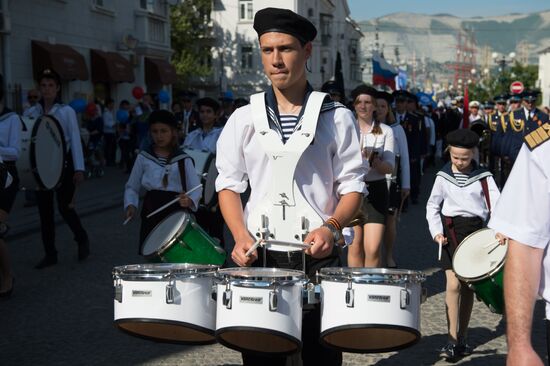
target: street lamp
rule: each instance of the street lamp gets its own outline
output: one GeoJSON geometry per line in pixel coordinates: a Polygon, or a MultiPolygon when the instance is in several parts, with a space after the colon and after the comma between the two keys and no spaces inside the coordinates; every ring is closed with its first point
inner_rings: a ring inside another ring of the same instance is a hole
{"type": "Polygon", "coordinates": [[[504,72],[505,68],[509,63],[513,62],[516,56],[515,52],[511,52],[507,55],[496,53],[498,52],[492,52],[492,57],[495,63],[499,65],[499,72],[504,72]]]}

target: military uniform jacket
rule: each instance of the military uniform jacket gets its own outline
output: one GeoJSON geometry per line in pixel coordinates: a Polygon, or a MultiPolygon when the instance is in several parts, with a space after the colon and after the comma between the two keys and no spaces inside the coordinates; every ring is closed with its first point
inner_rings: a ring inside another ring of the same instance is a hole
{"type": "Polygon", "coordinates": [[[415,115],[407,112],[399,119],[400,123],[404,130],[407,138],[407,142],[409,151],[409,157],[410,161],[418,160],[422,155],[426,153],[425,129],[423,120],[419,118],[415,115]]]}

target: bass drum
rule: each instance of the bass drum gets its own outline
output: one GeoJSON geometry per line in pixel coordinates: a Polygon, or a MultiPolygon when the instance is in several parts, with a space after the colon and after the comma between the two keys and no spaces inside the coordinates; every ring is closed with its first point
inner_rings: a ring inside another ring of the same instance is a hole
{"type": "Polygon", "coordinates": [[[63,131],[59,122],[53,117],[49,115],[44,115],[37,119],[26,117],[21,117],[22,128],[21,139],[21,155],[17,162],[18,173],[20,180],[20,186],[25,189],[36,190],[51,190],[57,188],[61,183],[63,176],[63,172],[65,161],[65,157],[67,150],[63,131]]]}

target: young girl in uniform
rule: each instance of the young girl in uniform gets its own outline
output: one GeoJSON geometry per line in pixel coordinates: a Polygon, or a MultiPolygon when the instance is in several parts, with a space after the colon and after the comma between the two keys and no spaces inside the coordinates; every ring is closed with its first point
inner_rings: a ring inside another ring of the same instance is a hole
{"type": "Polygon", "coordinates": [[[392,128],[376,120],[374,116],[378,94],[377,90],[366,85],[361,85],[352,90],[352,97],[360,131],[362,155],[366,174],[365,179],[368,189],[368,194],[363,201],[362,210],[364,217],[364,224],[354,226],[355,237],[353,242],[348,249],[348,266],[353,267],[381,267],[380,249],[385,226],[385,222],[389,203],[388,188],[386,180],[386,174],[390,174],[393,170],[395,161],[394,152],[394,138],[392,128]]]}
{"type": "Polygon", "coordinates": [[[441,267],[445,270],[446,282],[446,294],[445,299],[448,330],[448,342],[441,350],[441,356],[451,362],[472,352],[466,341],[467,331],[473,304],[473,291],[464,283],[457,278],[452,268],[452,259],[454,252],[463,239],[472,233],[486,226],[486,222],[490,214],[490,207],[494,207],[499,197],[499,192],[491,173],[487,170],[478,166],[477,162],[473,159],[479,140],[478,134],[468,129],[459,129],[447,134],[448,151],[450,155],[450,161],[437,174],[427,205],[427,219],[431,236],[436,243],[442,242],[443,246],[441,261],[441,267]]]}
{"type": "Polygon", "coordinates": [[[148,119],[151,137],[153,142],[148,149],[141,151],[137,157],[125,188],[124,205],[127,219],[135,217],[139,201],[139,193],[142,186],[146,191],[143,206],[141,213],[140,246],[139,253],[141,254],[143,243],[150,232],[166,217],[173,212],[184,209],[196,211],[199,199],[202,193],[202,189],[198,189],[187,195],[183,193],[201,184],[191,158],[178,148],[178,141],[177,122],[175,116],[167,110],[159,110],[151,113],[148,119]],[[179,195],[179,201],[147,219],[147,215],[172,200],[179,195]]]}

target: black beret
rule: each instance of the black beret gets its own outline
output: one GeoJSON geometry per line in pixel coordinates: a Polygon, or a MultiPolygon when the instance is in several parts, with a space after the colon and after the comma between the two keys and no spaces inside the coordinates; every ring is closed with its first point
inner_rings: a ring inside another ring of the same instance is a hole
{"type": "Polygon", "coordinates": [[[61,83],[61,79],[58,73],[56,73],[53,69],[47,68],[42,71],[38,77],[38,82],[40,82],[43,78],[55,80],[58,85],[62,84],[61,83]]]}
{"type": "Polygon", "coordinates": [[[317,34],[317,30],[313,24],[307,19],[287,9],[273,8],[269,7],[260,10],[255,14],[253,27],[257,33],[259,37],[265,33],[272,32],[283,33],[291,35],[298,39],[303,44],[314,40],[317,34]]]}
{"type": "Polygon", "coordinates": [[[462,128],[464,129],[458,129],[451,132],[447,134],[446,139],[449,146],[464,148],[468,148],[469,149],[478,146],[479,140],[479,135],[471,130],[462,128]]]}
{"type": "Polygon", "coordinates": [[[330,80],[329,80],[322,85],[321,91],[325,93],[332,94],[336,94],[343,95],[342,91],[340,87],[336,81],[330,80]]]}
{"type": "Polygon", "coordinates": [[[355,101],[358,96],[362,94],[370,95],[371,97],[376,98],[377,98],[378,91],[374,88],[370,86],[363,84],[362,84],[353,89],[351,93],[351,97],[352,101],[355,101]]]}
{"type": "Polygon", "coordinates": [[[377,99],[385,99],[390,106],[393,101],[393,95],[387,92],[383,91],[378,91],[377,95],[377,99]]]}
{"type": "Polygon", "coordinates": [[[410,92],[407,92],[407,97],[409,102],[414,102],[418,104],[419,101],[417,96],[414,94],[410,92]]]}
{"type": "Polygon", "coordinates": [[[163,123],[175,128],[176,126],[177,128],[177,121],[175,115],[171,112],[167,110],[156,110],[151,113],[148,118],[148,123],[151,125],[157,123],[163,123]]]}
{"type": "Polygon", "coordinates": [[[220,108],[220,104],[214,99],[209,97],[205,97],[200,99],[196,101],[196,103],[199,108],[202,106],[206,106],[211,108],[215,111],[218,111],[220,108]]]}

